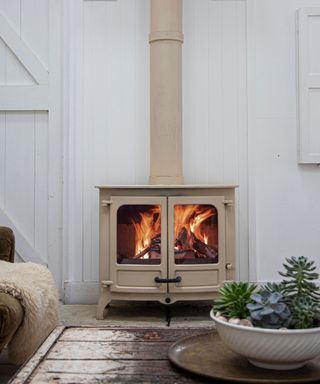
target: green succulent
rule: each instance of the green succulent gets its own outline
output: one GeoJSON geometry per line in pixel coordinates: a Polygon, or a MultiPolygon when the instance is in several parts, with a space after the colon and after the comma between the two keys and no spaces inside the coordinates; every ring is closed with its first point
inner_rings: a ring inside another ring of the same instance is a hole
{"type": "Polygon", "coordinates": [[[253,284],[245,282],[227,282],[219,291],[220,295],[221,295],[218,299],[214,301],[214,312],[220,312],[224,316],[228,318],[236,317],[239,318],[245,318],[249,315],[249,311],[246,304],[252,303],[251,296],[257,287],[256,284],[253,284]]]}
{"type": "Polygon", "coordinates": [[[285,286],[283,283],[279,283],[267,282],[266,284],[261,287],[260,292],[267,292],[271,293],[276,292],[281,293],[282,296],[285,297],[285,286]]]}
{"type": "Polygon", "coordinates": [[[310,261],[304,256],[294,257],[286,258],[286,263],[283,264],[285,271],[279,273],[284,279],[279,283],[265,283],[257,293],[256,291],[257,285],[244,282],[228,282],[221,288],[219,292],[221,296],[214,302],[214,313],[220,312],[225,317],[249,318],[252,321],[253,325],[266,328],[277,328],[286,327],[298,329],[308,328],[320,326],[320,289],[314,282],[319,279],[319,274],[315,272],[315,261],[310,261]]]}
{"type": "Polygon", "coordinates": [[[311,328],[318,325],[320,314],[320,310],[319,305],[312,300],[310,296],[296,296],[291,303],[293,317],[292,315],[292,324],[291,322],[292,327],[296,329],[300,329],[311,328]]]}
{"type": "Polygon", "coordinates": [[[287,263],[283,265],[286,271],[278,273],[285,278],[281,283],[285,301],[288,305],[292,314],[292,320],[290,327],[298,329],[316,327],[320,316],[320,307],[319,303],[320,295],[320,288],[313,282],[319,278],[319,273],[314,272],[316,268],[313,261],[309,261],[306,257],[302,256],[298,257],[286,258],[287,263]]]}
{"type": "Polygon", "coordinates": [[[282,297],[281,293],[277,292],[271,292],[264,291],[260,294],[254,293],[250,296],[254,303],[247,304],[247,307],[250,312],[249,318],[254,326],[265,328],[278,329],[283,327],[287,327],[291,321],[291,313],[289,307],[282,301],[282,297]]]}
{"type": "Polygon", "coordinates": [[[320,289],[313,281],[319,279],[319,273],[313,272],[316,268],[314,265],[314,261],[310,261],[304,256],[286,258],[287,264],[283,264],[286,271],[284,272],[279,272],[280,275],[286,278],[281,282],[284,287],[284,291],[285,295],[290,297],[303,296],[307,296],[311,298],[314,302],[318,302],[320,298],[320,289]]]}

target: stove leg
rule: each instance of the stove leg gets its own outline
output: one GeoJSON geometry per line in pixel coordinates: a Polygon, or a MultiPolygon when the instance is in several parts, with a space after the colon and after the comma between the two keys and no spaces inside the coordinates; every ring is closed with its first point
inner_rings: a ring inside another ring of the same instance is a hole
{"type": "Polygon", "coordinates": [[[110,305],[111,299],[109,291],[109,288],[104,287],[101,291],[100,296],[97,307],[96,316],[97,320],[103,320],[104,318],[104,316],[105,308],[110,305]]]}

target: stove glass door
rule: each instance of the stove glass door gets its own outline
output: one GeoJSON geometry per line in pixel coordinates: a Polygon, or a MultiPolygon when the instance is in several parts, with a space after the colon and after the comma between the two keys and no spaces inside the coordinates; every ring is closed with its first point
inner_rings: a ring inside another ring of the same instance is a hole
{"type": "Polygon", "coordinates": [[[112,290],[145,291],[153,290],[162,291],[166,289],[155,281],[156,277],[167,278],[167,201],[165,197],[133,197],[117,196],[112,198],[110,217],[110,231],[111,235],[110,244],[111,263],[110,267],[114,283],[112,290]]]}
{"type": "Polygon", "coordinates": [[[174,279],[180,276],[181,282],[169,286],[170,292],[185,291],[216,291],[219,287],[219,281],[222,281],[225,273],[225,212],[224,197],[187,197],[169,197],[168,204],[168,243],[169,265],[169,277],[174,279]]]}

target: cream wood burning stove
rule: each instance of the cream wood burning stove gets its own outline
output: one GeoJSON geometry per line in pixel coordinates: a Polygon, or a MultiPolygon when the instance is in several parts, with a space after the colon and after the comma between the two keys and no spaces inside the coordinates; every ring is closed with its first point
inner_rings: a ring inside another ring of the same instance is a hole
{"type": "Polygon", "coordinates": [[[223,281],[234,279],[235,237],[234,194],[235,186],[189,186],[185,185],[177,186],[150,185],[148,186],[99,186],[100,194],[100,296],[96,318],[102,319],[104,310],[112,300],[156,300],[167,304],[182,300],[205,300],[214,298],[223,281]]]}
{"type": "Polygon", "coordinates": [[[234,279],[235,235],[235,185],[209,186],[190,186],[173,184],[183,184],[182,159],[182,50],[183,39],[182,24],[182,0],[151,0],[151,28],[149,36],[150,52],[150,185],[146,186],[99,186],[100,194],[100,295],[97,312],[97,318],[102,320],[105,307],[113,300],[156,300],[168,304],[180,300],[204,300],[214,298],[223,281],[234,279]]]}

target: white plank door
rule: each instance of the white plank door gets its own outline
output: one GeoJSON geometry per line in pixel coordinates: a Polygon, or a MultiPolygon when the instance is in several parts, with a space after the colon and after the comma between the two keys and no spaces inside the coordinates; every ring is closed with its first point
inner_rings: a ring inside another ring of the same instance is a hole
{"type": "Polygon", "coordinates": [[[0,225],[10,226],[15,231],[17,258],[23,261],[31,261],[47,265],[54,275],[60,290],[62,289],[61,278],[61,204],[62,187],[61,166],[62,159],[61,148],[62,125],[61,120],[61,38],[62,0],[0,0],[0,225]]]}

